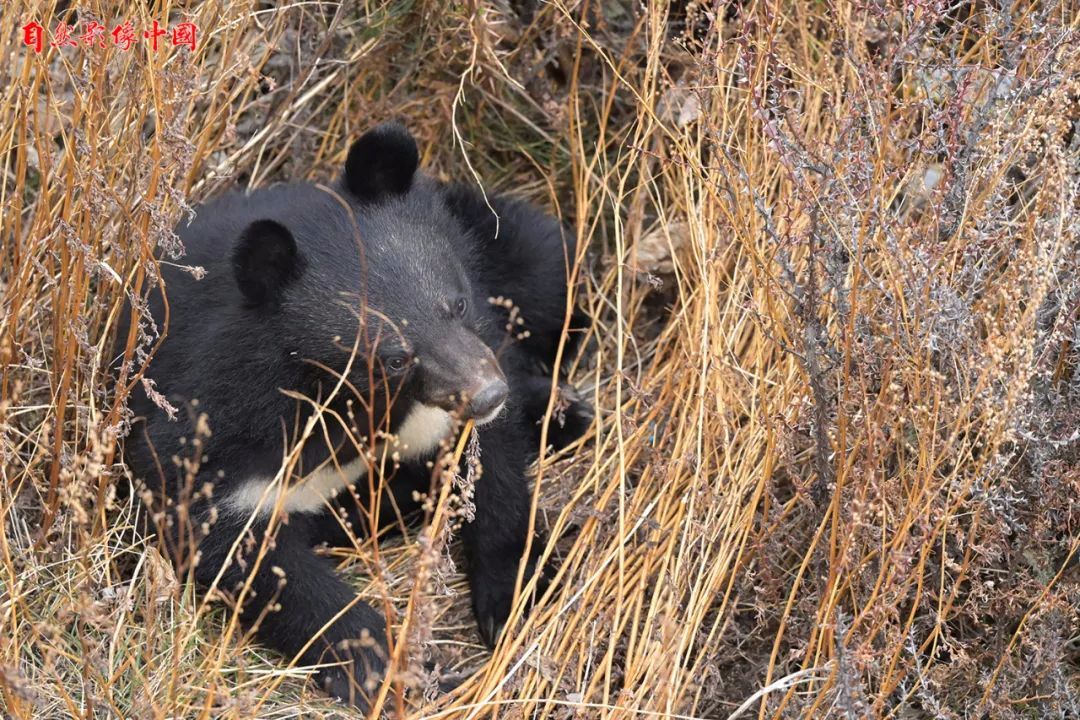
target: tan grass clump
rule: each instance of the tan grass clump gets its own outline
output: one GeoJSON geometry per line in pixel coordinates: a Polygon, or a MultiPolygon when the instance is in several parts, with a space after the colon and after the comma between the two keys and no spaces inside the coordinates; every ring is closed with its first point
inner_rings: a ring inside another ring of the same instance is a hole
{"type": "Polygon", "coordinates": [[[22,45],[22,24],[70,19],[52,2],[12,1],[0,8],[0,217],[0,708],[6,717],[352,717],[256,646],[244,645],[226,612],[195,599],[146,537],[117,451],[126,394],[153,378],[154,328],[129,343],[135,363],[117,388],[108,375],[110,339],[125,295],[137,298],[156,280],[156,254],[183,263],[172,228],[193,203],[232,183],[330,175],[355,134],[386,116],[403,116],[421,139],[425,165],[451,178],[478,177],[489,191],[512,189],[558,210],[589,248],[579,260],[594,326],[591,359],[565,358],[598,410],[589,439],[537,468],[537,523],[549,531],[559,583],[510,629],[493,658],[480,651],[462,579],[447,573],[441,521],[417,542],[383,541],[375,568],[366,547],[343,556],[363,592],[392,600],[405,645],[453,670],[479,670],[455,695],[424,706],[421,693],[387,685],[384,701],[402,717],[1007,718],[1080,717],[1080,372],[1080,43],[1080,17],[1071,3],[640,3],[420,2],[173,3],[147,8],[89,0],[78,4],[80,22],[194,20],[201,30],[199,52],[56,48],[38,56],[22,45]]]}

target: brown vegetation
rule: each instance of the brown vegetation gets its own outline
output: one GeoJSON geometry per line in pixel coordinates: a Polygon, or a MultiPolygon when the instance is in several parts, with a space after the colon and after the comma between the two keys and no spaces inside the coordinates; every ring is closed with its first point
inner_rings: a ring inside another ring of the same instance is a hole
{"type": "MultiPolygon", "coordinates": [[[[1080,16],[1071,2],[620,2],[301,2],[79,3],[78,22],[197,22],[199,49],[25,48],[21,26],[34,19],[51,28],[66,16],[48,0],[13,0],[0,10],[0,581],[0,707],[7,718],[351,717],[243,636],[224,609],[193,597],[144,534],[117,447],[126,425],[125,396],[155,374],[110,380],[108,347],[125,296],[139,297],[155,282],[157,262],[184,262],[173,228],[194,203],[229,185],[332,175],[352,137],[387,116],[406,118],[434,172],[521,193],[558,212],[588,245],[581,262],[596,354],[572,374],[599,410],[587,441],[537,468],[537,522],[549,529],[560,570],[555,588],[512,626],[492,658],[482,651],[469,614],[467,588],[438,545],[384,540],[377,568],[364,551],[341,556],[362,592],[391,599],[410,654],[476,674],[453,695],[426,705],[404,654],[384,703],[403,717],[1080,718],[1080,239],[1080,16]]],[[[131,338],[141,361],[159,339],[131,338]]]]}

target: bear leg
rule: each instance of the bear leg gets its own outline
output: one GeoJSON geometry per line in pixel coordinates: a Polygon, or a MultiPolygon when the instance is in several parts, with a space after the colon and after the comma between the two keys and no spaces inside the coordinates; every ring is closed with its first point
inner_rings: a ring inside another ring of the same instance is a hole
{"type": "MultiPolygon", "coordinates": [[[[462,530],[474,611],[482,639],[490,648],[495,645],[511,611],[518,568],[525,553],[531,504],[531,496],[525,474],[528,441],[521,432],[523,420],[517,407],[509,407],[499,419],[480,429],[480,464],[482,469],[474,490],[475,515],[472,521],[464,525],[462,530]]],[[[539,537],[534,537],[523,579],[523,587],[538,570],[538,560],[545,542],[539,537]]],[[[543,594],[548,579],[542,572],[537,587],[538,594],[543,594]]]]}
{"type": "Polygon", "coordinates": [[[196,582],[205,589],[221,574],[218,588],[238,598],[243,594],[240,618],[245,627],[253,628],[258,641],[302,665],[328,664],[314,678],[330,694],[365,710],[368,696],[379,686],[385,670],[386,646],[384,617],[369,606],[356,600],[356,593],[337,575],[327,560],[314,554],[303,517],[294,517],[291,524],[280,524],[273,533],[264,556],[258,559],[267,531],[265,523],[253,526],[239,544],[237,554],[226,566],[234,540],[242,533],[245,519],[221,518],[200,545],[201,558],[195,569],[196,582]]]}

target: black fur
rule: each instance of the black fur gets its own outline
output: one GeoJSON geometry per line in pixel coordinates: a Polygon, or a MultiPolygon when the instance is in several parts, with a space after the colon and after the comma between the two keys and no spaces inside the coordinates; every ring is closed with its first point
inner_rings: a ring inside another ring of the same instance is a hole
{"type": "Polygon", "coordinates": [[[418,167],[419,159],[418,150],[412,137],[404,127],[397,123],[385,123],[366,134],[354,143],[348,153],[344,175],[344,183],[354,198],[363,202],[376,202],[388,195],[400,195],[408,191],[418,167]]]}
{"type": "Polygon", "coordinates": [[[246,228],[238,240],[232,254],[234,274],[238,285],[251,305],[258,306],[279,300],[281,292],[289,280],[299,275],[301,268],[294,239],[286,227],[271,220],[257,220],[246,228]]]}
{"type": "MultiPolygon", "coordinates": [[[[250,514],[229,506],[252,477],[272,478],[312,408],[284,390],[324,399],[343,375],[348,383],[300,455],[298,475],[306,474],[334,455],[342,466],[359,456],[346,424],[367,441],[380,428],[395,431],[418,403],[469,412],[471,399],[505,381],[510,387],[503,413],[479,429],[483,473],[475,490],[475,519],[462,528],[475,613],[485,642],[494,643],[508,615],[517,568],[526,542],[530,500],[525,471],[536,452],[537,423],[548,404],[554,355],[566,316],[567,260],[574,258],[574,241],[557,221],[524,203],[499,196],[491,199],[501,219],[497,238],[492,213],[473,189],[446,186],[417,172],[417,147],[400,125],[383,125],[354,143],[334,195],[307,183],[226,195],[200,208],[193,223],[177,229],[188,251],[187,261],[208,271],[201,282],[169,265],[163,268],[171,318],[167,335],[148,371],[166,397],[207,416],[210,436],[196,436],[190,423],[172,422],[140,390],[131,399],[138,423],[125,447],[129,466],[148,488],[163,521],[163,537],[177,562],[187,562],[191,546],[199,546],[193,577],[204,588],[220,577],[218,588],[238,599],[246,582],[241,613],[261,641],[303,664],[353,659],[352,666],[325,669],[318,677],[329,692],[359,704],[383,671],[386,648],[384,617],[363,603],[312,548],[319,542],[345,540],[332,508],[259,517],[245,534],[250,514]],[[529,338],[507,337],[507,311],[487,301],[498,296],[512,298],[520,309],[529,338]],[[265,535],[273,535],[264,558],[257,557],[265,535]],[[352,345],[360,351],[349,367],[352,345]],[[330,628],[304,649],[327,623],[330,628]]],[[[573,441],[590,423],[589,407],[572,397],[552,420],[549,437],[556,446],[573,441]]],[[[398,506],[408,507],[414,489],[429,489],[431,452],[402,465],[392,487],[398,506]]],[[[353,505],[349,517],[363,532],[368,518],[353,505]]],[[[163,316],[160,296],[150,302],[156,318],[163,316]]]]}

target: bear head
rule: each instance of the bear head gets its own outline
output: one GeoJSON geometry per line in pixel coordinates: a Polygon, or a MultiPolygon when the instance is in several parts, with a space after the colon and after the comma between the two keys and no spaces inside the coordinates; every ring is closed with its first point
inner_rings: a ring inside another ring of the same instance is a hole
{"type": "Polygon", "coordinates": [[[465,230],[447,209],[440,183],[418,172],[419,153],[413,137],[400,124],[388,123],[367,132],[350,147],[342,176],[334,186],[291,185],[275,203],[272,187],[257,206],[260,217],[245,217],[231,253],[233,276],[243,310],[273,328],[283,349],[305,368],[302,388],[318,396],[337,384],[340,396],[353,400],[351,412],[362,434],[382,429],[397,429],[422,416],[434,426],[424,444],[446,434],[448,412],[485,424],[498,416],[509,394],[507,380],[493,352],[498,336],[486,295],[470,268],[470,243],[465,230]]]}

